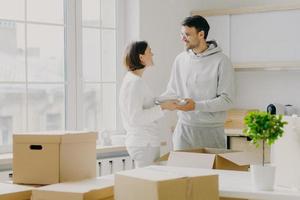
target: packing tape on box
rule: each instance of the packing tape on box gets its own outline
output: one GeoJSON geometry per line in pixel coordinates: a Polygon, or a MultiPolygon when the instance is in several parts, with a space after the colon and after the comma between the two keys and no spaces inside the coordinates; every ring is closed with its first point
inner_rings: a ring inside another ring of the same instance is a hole
{"type": "Polygon", "coordinates": [[[192,182],[190,178],[187,179],[186,195],[186,199],[188,200],[192,200],[192,194],[193,190],[192,192],[193,187],[192,182]]]}
{"type": "Polygon", "coordinates": [[[153,171],[161,172],[172,175],[178,176],[182,176],[183,178],[187,178],[186,193],[185,192],[186,198],[186,200],[192,200],[192,193],[193,185],[190,177],[187,175],[183,173],[175,172],[171,172],[163,169],[159,169],[152,166],[146,168],[153,171]]]}

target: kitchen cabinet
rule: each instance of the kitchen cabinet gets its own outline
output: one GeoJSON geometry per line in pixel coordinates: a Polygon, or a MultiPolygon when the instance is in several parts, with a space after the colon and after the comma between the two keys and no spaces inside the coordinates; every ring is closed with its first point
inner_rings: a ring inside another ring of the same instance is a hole
{"type": "Polygon", "coordinates": [[[225,54],[229,56],[236,70],[255,70],[259,69],[300,70],[300,45],[296,45],[300,43],[300,28],[299,24],[300,18],[300,4],[295,5],[285,6],[256,7],[224,10],[210,10],[192,12],[192,14],[198,14],[206,17],[211,27],[210,31],[208,35],[208,40],[212,39],[216,39],[223,50],[225,54]]]}

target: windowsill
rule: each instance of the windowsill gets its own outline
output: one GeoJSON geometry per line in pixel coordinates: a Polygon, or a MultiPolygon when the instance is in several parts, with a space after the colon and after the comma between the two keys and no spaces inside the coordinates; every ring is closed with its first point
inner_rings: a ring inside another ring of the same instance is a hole
{"type": "Polygon", "coordinates": [[[127,152],[126,147],[124,146],[97,146],[97,153],[108,153],[123,152],[127,152]]]}
{"type": "Polygon", "coordinates": [[[5,165],[13,163],[12,162],[12,153],[3,153],[5,154],[0,154],[0,165],[5,165]]]}

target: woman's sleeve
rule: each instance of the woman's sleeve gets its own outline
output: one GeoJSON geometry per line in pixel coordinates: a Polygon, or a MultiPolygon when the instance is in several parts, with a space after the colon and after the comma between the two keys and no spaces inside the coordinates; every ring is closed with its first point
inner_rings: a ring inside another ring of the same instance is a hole
{"type": "Polygon", "coordinates": [[[128,89],[128,101],[129,117],[129,121],[131,124],[138,125],[146,125],[155,121],[162,117],[164,113],[159,105],[156,105],[150,108],[143,108],[143,102],[145,97],[144,94],[144,88],[141,81],[140,83],[139,81],[131,85],[128,89]]]}

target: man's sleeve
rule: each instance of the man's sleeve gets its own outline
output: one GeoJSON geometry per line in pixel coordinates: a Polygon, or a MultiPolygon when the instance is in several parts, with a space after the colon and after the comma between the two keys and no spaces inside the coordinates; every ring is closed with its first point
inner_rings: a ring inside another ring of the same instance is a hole
{"type": "Polygon", "coordinates": [[[169,81],[167,85],[166,91],[159,96],[162,97],[176,97],[178,96],[177,91],[177,83],[178,83],[176,79],[177,79],[176,74],[176,59],[173,64],[171,73],[169,81]]]}
{"type": "Polygon", "coordinates": [[[219,65],[218,76],[218,81],[217,96],[214,98],[209,100],[197,101],[195,110],[197,110],[203,112],[214,112],[225,111],[233,107],[235,99],[235,88],[234,71],[232,65],[230,61],[226,56],[220,63],[219,65]]]}

